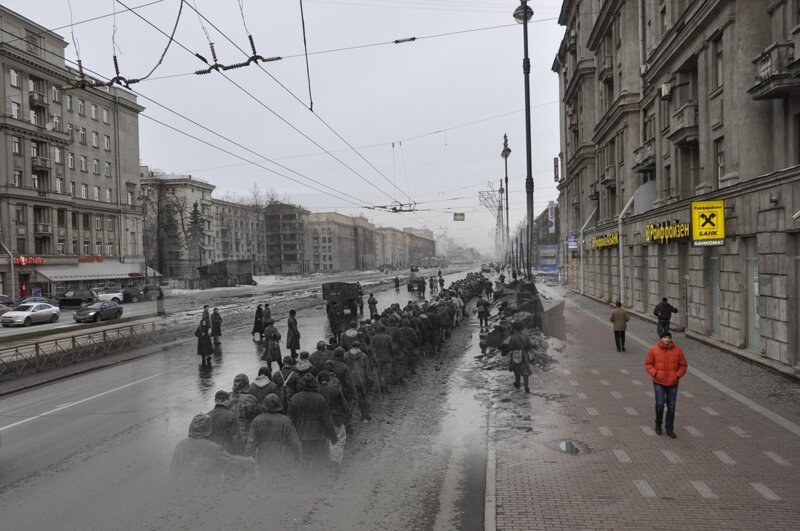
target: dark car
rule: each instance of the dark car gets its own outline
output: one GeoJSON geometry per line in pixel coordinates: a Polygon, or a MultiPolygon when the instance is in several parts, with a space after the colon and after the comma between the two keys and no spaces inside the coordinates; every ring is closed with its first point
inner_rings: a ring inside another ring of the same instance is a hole
{"type": "Polygon", "coordinates": [[[59,307],[80,307],[86,304],[91,304],[96,302],[99,300],[97,292],[95,290],[85,289],[74,289],[66,291],[57,298],[59,307]]]}
{"type": "Polygon", "coordinates": [[[0,295],[0,304],[2,304],[10,307],[14,307],[16,304],[13,298],[9,296],[5,295],[0,295]]]}
{"type": "Polygon", "coordinates": [[[58,300],[50,298],[41,296],[34,296],[23,299],[19,304],[39,303],[43,303],[50,304],[54,306],[58,306],[58,300]]]}
{"type": "Polygon", "coordinates": [[[97,322],[110,319],[119,319],[123,313],[123,308],[119,305],[109,300],[104,302],[95,302],[75,311],[73,315],[74,320],[78,322],[97,322]]]}

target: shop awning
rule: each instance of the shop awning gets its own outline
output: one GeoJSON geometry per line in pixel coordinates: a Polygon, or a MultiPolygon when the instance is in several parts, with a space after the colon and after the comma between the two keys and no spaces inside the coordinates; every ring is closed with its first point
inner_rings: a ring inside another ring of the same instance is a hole
{"type": "MultiPolygon", "coordinates": [[[[51,267],[43,266],[37,267],[37,272],[53,282],[65,282],[69,281],[143,278],[141,271],[141,264],[131,264],[106,261],[108,262],[93,262],[79,263],[74,266],[51,267]]],[[[161,275],[148,266],[147,276],[155,278],[161,275]]]]}

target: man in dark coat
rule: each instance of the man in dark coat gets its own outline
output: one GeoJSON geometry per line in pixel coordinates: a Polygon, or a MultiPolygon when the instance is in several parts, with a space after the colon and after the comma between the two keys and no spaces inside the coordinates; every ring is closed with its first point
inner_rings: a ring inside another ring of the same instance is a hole
{"type": "Polygon", "coordinates": [[[361,343],[356,340],[348,352],[346,352],[343,358],[350,370],[356,389],[361,419],[365,423],[372,419],[369,413],[369,392],[374,387],[373,374],[373,368],[368,356],[360,349],[361,343]]]}
{"type": "Polygon", "coordinates": [[[379,313],[377,307],[377,299],[375,298],[373,293],[370,293],[367,302],[370,314],[370,318],[379,313]]]}
{"type": "Polygon", "coordinates": [[[264,306],[262,314],[262,320],[263,326],[265,329],[268,325],[269,327],[268,320],[272,320],[272,316],[270,307],[269,303],[264,303],[264,306]]]}
{"type": "Polygon", "coordinates": [[[437,311],[435,305],[431,305],[426,313],[430,324],[431,334],[431,344],[433,353],[441,353],[442,333],[442,321],[441,317],[437,311]]]}
{"type": "Polygon", "coordinates": [[[208,439],[212,432],[212,421],[210,416],[205,414],[197,414],[191,421],[187,438],[179,442],[174,450],[169,468],[171,479],[178,488],[187,487],[195,487],[200,483],[217,480],[226,472],[230,472],[232,477],[236,477],[252,466],[252,460],[244,457],[234,456],[225,451],[221,445],[208,439]]]}
{"type": "Polygon", "coordinates": [[[259,334],[259,341],[263,341],[263,332],[264,328],[263,317],[263,309],[261,303],[257,307],[255,314],[253,327],[251,331],[254,341],[255,339],[255,334],[259,334]]]}
{"type": "Polygon", "coordinates": [[[298,383],[300,378],[296,371],[294,371],[295,361],[289,356],[285,356],[283,360],[283,365],[280,370],[273,375],[272,380],[278,387],[280,391],[278,394],[283,398],[284,411],[288,408],[289,401],[296,392],[298,383]]]}
{"type": "Polygon", "coordinates": [[[218,308],[215,307],[211,316],[211,334],[213,341],[215,345],[219,345],[220,343],[221,332],[222,318],[219,312],[218,308]]]}
{"type": "Polygon", "coordinates": [[[334,444],[338,442],[336,431],[326,399],[317,392],[319,387],[315,378],[308,373],[301,379],[298,392],[293,396],[289,403],[288,414],[296,429],[303,448],[303,457],[305,461],[314,464],[321,464],[327,462],[329,454],[328,443],[334,444]]]}
{"type": "Polygon", "coordinates": [[[221,445],[225,451],[233,455],[244,455],[244,442],[241,438],[238,420],[236,416],[228,410],[227,403],[230,397],[229,393],[223,390],[215,392],[215,407],[207,413],[211,418],[212,424],[212,432],[208,439],[221,445]]]}
{"type": "Polygon", "coordinates": [[[204,305],[203,308],[203,312],[201,318],[201,319],[205,321],[206,325],[210,328],[211,324],[210,317],[209,305],[204,305]]]}
{"type": "Polygon", "coordinates": [[[533,365],[531,352],[534,348],[532,341],[523,332],[523,327],[521,322],[513,322],[513,334],[501,345],[501,353],[504,355],[509,355],[509,370],[514,372],[514,387],[520,389],[520,378],[524,381],[525,392],[530,394],[529,381],[529,377],[533,371],[533,365]]]}
{"type": "Polygon", "coordinates": [[[398,364],[395,368],[399,374],[399,378],[404,378],[406,371],[415,374],[417,360],[416,350],[419,346],[419,338],[407,319],[404,319],[399,330],[399,341],[397,342],[399,355],[398,360],[398,364]]]}
{"type": "Polygon", "coordinates": [[[328,314],[329,321],[331,332],[337,343],[340,342],[343,325],[342,321],[343,319],[343,310],[339,306],[336,301],[332,301],[330,307],[328,314]]]}
{"type": "Polygon", "coordinates": [[[342,463],[347,431],[346,428],[351,416],[351,410],[349,405],[345,399],[341,389],[341,385],[339,381],[332,372],[324,371],[317,376],[319,387],[318,393],[325,398],[328,404],[336,431],[337,438],[338,440],[336,444],[329,444],[329,456],[332,461],[339,464],[342,463]]]}
{"type": "Polygon", "coordinates": [[[340,381],[345,398],[349,404],[354,404],[357,398],[357,393],[353,376],[348,365],[344,360],[345,350],[339,346],[334,352],[333,366],[332,370],[335,375],[340,381]]]}
{"type": "Polygon", "coordinates": [[[282,413],[284,409],[280,397],[276,394],[272,393],[266,396],[261,406],[263,412],[254,419],[246,447],[247,454],[255,458],[262,476],[270,476],[276,479],[291,474],[296,466],[302,459],[302,444],[292,421],[282,413]]]}
{"type": "Polygon", "coordinates": [[[678,313],[678,309],[671,305],[665,296],[660,303],[654,308],[654,315],[658,318],[657,327],[657,332],[659,339],[665,336],[663,335],[670,332],[670,321],[673,313],[678,313]]]}
{"type": "Polygon", "coordinates": [[[252,421],[260,412],[257,400],[249,391],[250,385],[249,378],[244,374],[239,374],[234,378],[233,385],[233,389],[228,402],[228,406],[231,412],[236,415],[239,423],[240,434],[243,441],[247,439],[252,421]]]}
{"type": "Polygon", "coordinates": [[[297,362],[294,367],[295,373],[296,371],[301,379],[306,374],[312,374],[315,378],[320,372],[310,361],[310,357],[308,351],[303,351],[299,353],[299,358],[297,362]]]}
{"type": "Polygon", "coordinates": [[[290,351],[292,358],[297,359],[297,352],[300,348],[300,333],[297,324],[296,311],[293,309],[289,311],[289,317],[287,320],[287,324],[288,328],[286,340],[286,346],[290,351]]]}
{"type": "Polygon", "coordinates": [[[319,341],[316,346],[316,350],[309,355],[309,360],[319,371],[323,371],[323,365],[325,361],[332,359],[331,352],[327,351],[326,347],[326,343],[323,341],[319,341]]]}
{"type": "Polygon", "coordinates": [[[211,357],[214,351],[213,345],[211,339],[207,322],[202,319],[195,331],[195,335],[198,339],[197,346],[197,355],[201,356],[202,361],[202,365],[211,365],[211,357]]]}
{"type": "Polygon", "coordinates": [[[257,403],[261,404],[268,394],[279,392],[278,387],[275,383],[271,381],[270,367],[264,366],[259,368],[257,378],[250,384],[249,391],[256,399],[257,403]]]}
{"type": "Polygon", "coordinates": [[[379,372],[381,379],[381,391],[385,393],[390,391],[388,385],[391,380],[394,384],[393,377],[393,361],[395,357],[394,348],[394,344],[390,336],[386,332],[385,327],[380,323],[376,328],[376,333],[372,339],[372,346],[375,357],[379,367],[379,372]]]}

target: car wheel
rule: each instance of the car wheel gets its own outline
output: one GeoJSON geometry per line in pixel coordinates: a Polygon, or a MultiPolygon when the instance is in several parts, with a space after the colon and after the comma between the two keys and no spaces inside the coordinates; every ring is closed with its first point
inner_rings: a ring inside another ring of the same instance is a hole
{"type": "Polygon", "coordinates": [[[139,297],[134,295],[133,297],[132,295],[131,301],[134,303],[138,303],[140,299],[139,298],[139,297]]]}
{"type": "Polygon", "coordinates": [[[120,304],[120,299],[116,297],[115,297],[110,300],[116,304],[120,304]]]}
{"type": "Polygon", "coordinates": [[[23,326],[27,327],[31,326],[32,322],[31,318],[29,317],[28,317],[24,320],[23,325],[23,326]]]}
{"type": "Polygon", "coordinates": [[[102,320],[102,316],[99,312],[95,315],[94,320],[96,322],[100,322],[102,320]]]}
{"type": "Polygon", "coordinates": [[[120,319],[122,315],[122,312],[117,312],[115,316],[115,319],[120,319]]]}
{"type": "Polygon", "coordinates": [[[59,316],[55,314],[51,316],[50,322],[53,323],[57,322],[59,318],[59,316]]]}
{"type": "Polygon", "coordinates": [[[2,327],[8,327],[11,325],[6,324],[2,324],[2,327]]]}

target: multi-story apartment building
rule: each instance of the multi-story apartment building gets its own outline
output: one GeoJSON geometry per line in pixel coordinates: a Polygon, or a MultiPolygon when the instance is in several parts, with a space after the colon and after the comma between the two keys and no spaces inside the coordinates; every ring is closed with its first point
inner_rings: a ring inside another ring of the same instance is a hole
{"type": "Polygon", "coordinates": [[[312,262],[312,271],[348,271],[372,269],[376,267],[375,232],[374,226],[363,216],[352,217],[341,214],[321,212],[310,214],[309,221],[311,228],[312,262]]]}
{"type": "Polygon", "coordinates": [[[406,247],[408,250],[408,261],[410,265],[421,265],[424,258],[431,258],[435,257],[435,238],[432,230],[424,228],[420,229],[408,227],[404,227],[403,230],[406,240],[406,247]]]}
{"type": "Polygon", "coordinates": [[[382,227],[375,230],[375,239],[378,265],[389,265],[396,268],[403,268],[422,264],[423,258],[436,257],[435,242],[432,231],[424,229],[405,228],[401,230],[389,227],[382,227]]]}
{"type": "Polygon", "coordinates": [[[208,257],[209,262],[233,259],[252,261],[254,275],[266,275],[268,270],[266,235],[266,224],[264,207],[257,205],[247,205],[212,198],[212,208],[211,223],[214,234],[214,242],[208,257]]]}
{"type": "Polygon", "coordinates": [[[304,209],[300,206],[273,201],[266,206],[265,230],[266,234],[267,274],[287,274],[291,275],[311,273],[311,234],[309,222],[310,211],[304,209]]]}
{"type": "Polygon", "coordinates": [[[369,222],[366,217],[360,215],[352,218],[354,226],[355,238],[355,249],[356,261],[355,268],[361,270],[366,270],[375,269],[378,265],[378,258],[376,246],[375,225],[369,222]]]}
{"type": "Polygon", "coordinates": [[[800,10],[795,0],[683,0],[648,2],[628,0],[564,0],[559,20],[567,29],[552,68],[560,77],[562,174],[559,203],[561,220],[560,250],[568,265],[566,280],[582,293],[611,302],[619,299],[627,307],[648,314],[662,297],[667,297],[681,310],[673,320],[697,338],[717,340],[735,349],[752,352],[778,367],[800,366],[800,152],[800,61],[794,60],[799,37],[800,10]]]}
{"type": "Polygon", "coordinates": [[[138,115],[143,109],[131,93],[118,87],[89,88],[95,81],[86,77],[87,88],[73,88],[78,72],[66,66],[64,51],[67,45],[62,37],[0,6],[0,98],[3,108],[0,118],[0,163],[4,176],[0,185],[0,239],[7,250],[0,262],[0,291],[23,297],[70,287],[95,286],[108,282],[127,283],[145,274],[142,246],[142,216],[138,203],[139,140],[138,115]]]}

